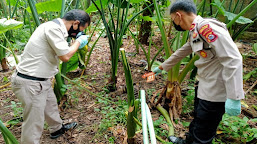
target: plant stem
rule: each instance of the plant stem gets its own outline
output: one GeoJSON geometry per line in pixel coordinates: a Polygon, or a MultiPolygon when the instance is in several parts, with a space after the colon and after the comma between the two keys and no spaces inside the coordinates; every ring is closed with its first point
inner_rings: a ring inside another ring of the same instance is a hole
{"type": "MultiPolygon", "coordinates": [[[[5,38],[8,43],[10,47],[10,50],[15,59],[16,64],[20,63],[19,62],[19,61],[12,48],[11,49],[11,44],[3,32],[4,39],[5,38]]],[[[2,46],[2,45],[1,44],[1,46],[2,46]]]]}
{"type": "Polygon", "coordinates": [[[159,103],[156,108],[160,111],[165,118],[169,126],[169,131],[168,136],[173,136],[174,134],[174,128],[168,113],[159,103]]]}
{"type": "Polygon", "coordinates": [[[61,76],[65,78],[67,80],[69,81],[67,82],[70,82],[74,84],[80,88],[84,90],[90,94],[94,96],[109,102],[113,104],[114,104],[116,103],[108,99],[98,95],[92,92],[86,88],[81,86],[79,83],[75,82],[64,75],[62,73],[61,76]]]}
{"type": "MultiPolygon", "coordinates": [[[[133,119],[137,125],[141,127],[142,129],[142,124],[137,118],[133,117],[133,119]]],[[[168,143],[160,137],[156,135],[156,137],[159,141],[163,143],[168,143]]],[[[126,112],[125,114],[127,118],[128,114],[128,113],[126,112]]]]}
{"type": "Polygon", "coordinates": [[[38,14],[36,9],[34,0],[28,0],[29,5],[33,16],[34,18],[34,20],[37,26],[41,25],[40,24],[40,22],[38,14]]]}
{"type": "Polygon", "coordinates": [[[10,85],[12,83],[10,82],[6,84],[0,86],[0,89],[4,88],[10,85]]]}

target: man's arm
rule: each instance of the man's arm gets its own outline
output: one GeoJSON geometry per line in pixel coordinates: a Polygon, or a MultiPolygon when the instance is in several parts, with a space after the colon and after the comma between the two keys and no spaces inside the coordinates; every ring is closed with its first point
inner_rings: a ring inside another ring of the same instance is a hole
{"type": "Polygon", "coordinates": [[[62,32],[61,29],[57,28],[46,29],[46,37],[48,42],[53,49],[56,53],[60,60],[64,61],[62,62],[67,62],[75,53],[80,47],[84,47],[88,42],[87,39],[88,39],[86,35],[81,36],[78,38],[76,40],[72,45],[72,46],[69,47],[67,41],[66,41],[62,32]]]}
{"type": "Polygon", "coordinates": [[[69,49],[70,49],[69,53],[65,54],[66,55],[59,56],[59,59],[64,62],[70,61],[69,60],[75,53],[78,49],[80,45],[80,42],[76,41],[75,41],[69,49]]]}
{"type": "Polygon", "coordinates": [[[173,53],[166,61],[162,63],[163,64],[159,66],[159,69],[163,70],[168,71],[175,65],[185,57],[192,53],[192,49],[190,43],[191,42],[188,42],[185,44],[180,48],[173,53]]]}

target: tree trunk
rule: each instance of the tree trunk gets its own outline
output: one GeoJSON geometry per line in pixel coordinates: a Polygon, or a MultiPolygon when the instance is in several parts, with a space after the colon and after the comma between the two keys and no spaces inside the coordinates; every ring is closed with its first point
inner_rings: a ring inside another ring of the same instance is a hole
{"type": "MultiPolygon", "coordinates": [[[[140,28],[139,37],[138,35],[139,42],[141,42],[143,44],[148,44],[148,39],[150,35],[151,31],[151,26],[152,22],[150,21],[148,21],[142,20],[140,28]]],[[[152,17],[152,13],[154,12],[154,6],[152,6],[148,9],[147,9],[143,12],[143,16],[148,16],[152,17]]],[[[146,3],[149,5],[153,3],[153,0],[149,0],[150,3],[146,3]]],[[[144,4],[142,9],[146,8],[147,6],[148,5],[144,4]]]]}
{"type": "Polygon", "coordinates": [[[6,58],[3,58],[1,61],[2,70],[3,72],[7,72],[9,69],[9,67],[8,67],[6,58]]]}

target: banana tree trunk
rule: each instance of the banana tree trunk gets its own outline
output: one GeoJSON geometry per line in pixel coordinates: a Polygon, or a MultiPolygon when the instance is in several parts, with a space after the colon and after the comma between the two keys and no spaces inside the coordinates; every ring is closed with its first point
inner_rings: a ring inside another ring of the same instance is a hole
{"type": "Polygon", "coordinates": [[[6,58],[3,58],[1,61],[2,70],[3,72],[7,72],[9,69],[9,67],[8,67],[6,58]]]}
{"type": "MultiPolygon", "coordinates": [[[[150,36],[152,28],[151,30],[151,27],[152,23],[153,22],[149,21],[142,20],[140,29],[139,36],[138,35],[139,42],[143,43],[141,44],[146,44],[146,45],[148,44],[148,40],[150,36]]],[[[147,16],[152,17],[153,15],[154,10],[154,6],[152,6],[150,7],[143,12],[143,16],[147,16]]],[[[143,6],[143,9],[147,7],[150,3],[151,5],[153,2],[153,0],[150,0],[148,5],[148,2],[147,4],[146,2],[143,6]]]]}

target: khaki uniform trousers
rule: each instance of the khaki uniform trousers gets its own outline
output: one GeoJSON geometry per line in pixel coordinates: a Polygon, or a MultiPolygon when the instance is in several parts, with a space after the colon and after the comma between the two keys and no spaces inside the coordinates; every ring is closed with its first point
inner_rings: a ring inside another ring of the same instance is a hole
{"type": "Polygon", "coordinates": [[[44,125],[44,119],[48,123],[50,134],[58,130],[62,127],[62,120],[60,117],[58,109],[57,102],[55,95],[52,88],[50,79],[43,81],[30,80],[22,78],[18,76],[16,71],[12,76],[11,80],[12,84],[12,89],[15,94],[22,104],[23,110],[23,120],[21,138],[21,144],[40,144],[40,138],[42,134],[44,125]]]}

